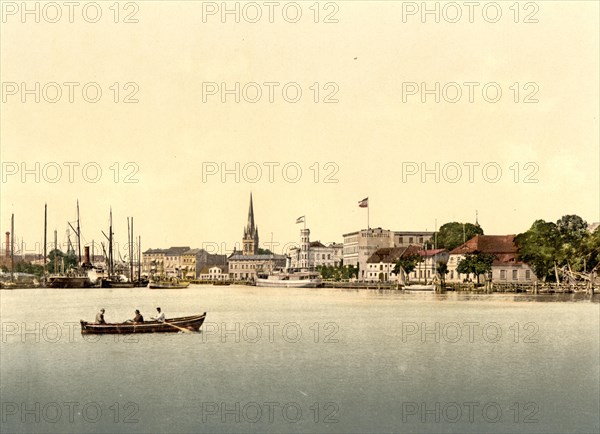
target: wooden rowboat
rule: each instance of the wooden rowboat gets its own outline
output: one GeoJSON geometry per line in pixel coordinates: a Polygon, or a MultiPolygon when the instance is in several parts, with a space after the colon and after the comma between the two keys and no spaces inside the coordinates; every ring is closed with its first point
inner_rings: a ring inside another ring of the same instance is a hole
{"type": "Polygon", "coordinates": [[[119,323],[99,324],[91,323],[81,320],[81,334],[120,334],[143,333],[173,333],[182,331],[186,332],[199,330],[204,321],[206,316],[206,312],[200,315],[167,319],[163,322],[153,321],[146,321],[142,323],[119,323]]]}

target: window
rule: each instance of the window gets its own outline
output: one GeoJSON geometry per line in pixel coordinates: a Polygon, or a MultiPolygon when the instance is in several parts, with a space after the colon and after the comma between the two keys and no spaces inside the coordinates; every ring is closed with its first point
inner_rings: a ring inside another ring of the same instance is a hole
{"type": "Polygon", "coordinates": [[[380,264],[380,268],[378,269],[383,270],[383,264],[380,264]]]}
{"type": "Polygon", "coordinates": [[[413,242],[413,237],[409,237],[409,244],[412,244],[413,242]]]}
{"type": "Polygon", "coordinates": [[[502,280],[506,280],[506,270],[500,270],[500,279],[502,280]]]}
{"type": "Polygon", "coordinates": [[[525,276],[526,280],[531,280],[531,272],[530,270],[526,270],[525,272],[525,276]]]}
{"type": "Polygon", "coordinates": [[[512,278],[513,280],[517,280],[518,278],[518,270],[513,270],[512,273],[512,278]]]}

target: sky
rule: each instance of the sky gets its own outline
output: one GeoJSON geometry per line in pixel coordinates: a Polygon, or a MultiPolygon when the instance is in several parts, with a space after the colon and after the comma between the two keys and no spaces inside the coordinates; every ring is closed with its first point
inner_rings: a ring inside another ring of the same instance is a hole
{"type": "Polygon", "coordinates": [[[422,14],[422,2],[279,2],[272,10],[262,2],[230,2],[224,16],[221,2],[120,2],[116,8],[112,2],[82,3],[71,12],[63,3],[30,3],[31,13],[23,13],[21,2],[3,2],[0,29],[0,77],[2,84],[0,135],[2,169],[0,223],[1,232],[9,231],[11,215],[15,216],[15,236],[28,252],[37,251],[43,238],[44,204],[48,204],[48,241],[56,229],[60,243],[66,242],[67,222],[75,222],[78,199],[83,243],[103,242],[112,208],[116,241],[127,243],[127,217],[133,216],[135,236],[142,236],[142,249],[186,245],[227,253],[241,242],[251,191],[262,248],[273,240],[276,253],[300,239],[296,218],[304,215],[313,240],[343,242],[342,234],[370,226],[396,230],[432,230],[449,221],[474,222],[476,213],[486,234],[515,234],[527,230],[536,219],[555,221],[565,214],[577,214],[590,223],[600,221],[599,90],[598,3],[556,1],[483,3],[471,11],[464,3],[428,2],[431,13],[422,14]],[[358,200],[369,197],[369,209],[358,208],[358,200]]]}

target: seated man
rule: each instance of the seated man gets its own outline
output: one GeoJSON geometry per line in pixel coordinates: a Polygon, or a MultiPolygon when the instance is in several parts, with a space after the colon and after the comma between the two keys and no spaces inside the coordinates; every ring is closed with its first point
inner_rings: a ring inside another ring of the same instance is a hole
{"type": "Polygon", "coordinates": [[[96,316],[96,324],[106,324],[104,317],[105,308],[102,308],[96,316]]]}
{"type": "Polygon", "coordinates": [[[155,308],[157,309],[158,315],[155,317],[150,318],[159,322],[164,322],[165,320],[165,316],[163,312],[161,312],[161,308],[159,307],[155,308]]]}
{"type": "Polygon", "coordinates": [[[140,311],[136,309],[134,318],[126,321],[126,323],[143,323],[144,321],[143,317],[140,313],[140,311]]]}
{"type": "Polygon", "coordinates": [[[144,318],[143,317],[140,313],[140,311],[136,309],[135,312],[135,316],[133,320],[134,323],[142,323],[144,322],[144,318]]]}

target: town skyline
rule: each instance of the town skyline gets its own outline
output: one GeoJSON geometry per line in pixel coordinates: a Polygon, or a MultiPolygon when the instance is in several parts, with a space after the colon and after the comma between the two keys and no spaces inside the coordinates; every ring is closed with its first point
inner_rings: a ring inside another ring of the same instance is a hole
{"type": "MultiPolygon", "coordinates": [[[[272,213],[262,205],[259,196],[258,201],[254,198],[257,226],[261,228],[260,248],[269,249],[278,254],[286,254],[292,246],[299,246],[300,234],[303,225],[296,224],[296,218],[305,215],[306,227],[311,230],[311,241],[319,241],[326,245],[343,242],[343,234],[359,230],[367,229],[366,219],[367,209],[358,207],[358,199],[353,202],[357,211],[351,213],[357,225],[338,232],[322,231],[321,226],[328,226],[323,219],[311,219],[311,215],[301,214],[294,216],[288,212],[289,219],[272,213]],[[277,237],[276,232],[268,229],[275,222],[275,227],[280,228],[287,238],[277,237]],[[268,216],[263,224],[261,216],[268,216]],[[273,231],[272,245],[270,236],[273,231]]],[[[221,254],[230,254],[235,249],[242,250],[242,234],[247,211],[247,202],[245,206],[240,204],[239,216],[230,216],[230,230],[224,229],[228,237],[211,239],[201,236],[207,229],[188,229],[185,236],[172,237],[169,229],[161,230],[161,235],[157,237],[151,230],[148,235],[144,234],[145,228],[154,226],[151,221],[146,221],[146,216],[134,216],[136,241],[138,236],[142,236],[142,251],[152,248],[167,248],[171,246],[188,246],[204,249],[210,253],[221,254]]],[[[15,213],[15,249],[19,251],[24,241],[26,254],[39,253],[43,243],[43,202],[39,218],[40,229],[36,240],[35,231],[31,227],[23,230],[19,222],[19,215],[15,213]],[[29,234],[29,240],[25,234],[29,234]]],[[[90,211],[85,211],[84,207],[86,200],[80,201],[82,245],[89,245],[93,242],[101,250],[101,243],[106,243],[102,231],[107,232],[108,224],[108,210],[105,226],[90,230],[85,222],[103,220],[97,216],[90,219],[90,211]]],[[[527,231],[536,219],[555,221],[564,215],[577,213],[563,213],[554,218],[537,217],[519,231],[489,231],[487,222],[483,221],[481,209],[473,209],[472,220],[450,219],[437,219],[437,231],[443,224],[455,221],[462,223],[473,223],[477,220],[486,235],[497,235],[518,234],[527,231]]],[[[126,254],[127,236],[126,218],[132,215],[119,215],[117,209],[113,207],[113,227],[116,249],[122,248],[122,254],[126,254]]],[[[400,224],[380,224],[371,217],[370,228],[380,228],[393,231],[423,231],[434,232],[436,221],[433,217],[431,226],[404,227],[400,224]]],[[[73,230],[68,229],[68,221],[72,224],[76,222],[76,199],[71,219],[64,221],[62,233],[58,224],[56,227],[59,246],[67,246],[67,231],[70,231],[72,244],[76,245],[76,236],[73,230]]],[[[54,243],[52,209],[49,204],[47,242],[50,247],[54,243]]],[[[10,230],[10,214],[2,220],[2,235],[10,230]]],[[[36,221],[31,211],[33,207],[28,207],[29,212],[27,222],[36,221]]],[[[589,224],[594,224],[600,220],[588,219],[584,216],[580,215],[589,224]]],[[[4,252],[6,241],[2,236],[2,251],[4,252]]],[[[66,216],[70,213],[62,209],[60,215],[66,216]]],[[[369,196],[369,207],[372,207],[372,200],[369,196]]],[[[256,193],[252,193],[256,199],[256,193]]]]}

